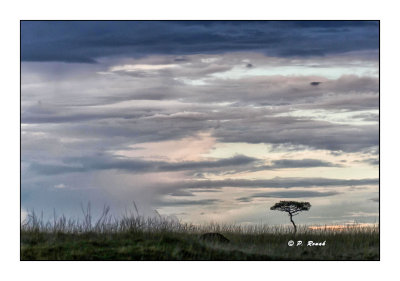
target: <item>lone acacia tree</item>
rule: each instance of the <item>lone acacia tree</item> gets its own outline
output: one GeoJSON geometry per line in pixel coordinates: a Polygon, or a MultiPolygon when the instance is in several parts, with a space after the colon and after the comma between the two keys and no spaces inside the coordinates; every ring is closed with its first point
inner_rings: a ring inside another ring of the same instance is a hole
{"type": "Polygon", "coordinates": [[[276,210],[280,211],[287,212],[290,218],[290,220],[294,227],[294,234],[296,234],[297,230],[297,228],[292,218],[296,215],[303,211],[307,211],[311,208],[311,204],[308,202],[287,201],[286,201],[280,201],[270,208],[272,210],[276,210]]]}

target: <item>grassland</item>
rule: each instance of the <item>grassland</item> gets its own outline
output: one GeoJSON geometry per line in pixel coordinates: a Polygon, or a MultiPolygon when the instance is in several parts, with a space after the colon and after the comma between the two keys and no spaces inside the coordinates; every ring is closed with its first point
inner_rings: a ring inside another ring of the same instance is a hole
{"type": "Polygon", "coordinates": [[[93,223],[89,210],[85,214],[84,219],[80,221],[69,219],[63,216],[50,221],[45,222],[32,212],[21,226],[21,260],[379,260],[379,227],[362,227],[334,230],[325,228],[311,229],[306,226],[300,226],[297,235],[293,236],[291,227],[260,225],[248,226],[213,224],[201,226],[173,221],[161,217],[147,218],[132,214],[116,219],[109,215],[106,208],[102,216],[93,223]],[[203,241],[198,237],[205,232],[219,232],[229,239],[230,243],[220,243],[213,241],[203,241]],[[303,241],[303,246],[288,246],[288,240],[303,241]],[[308,241],[325,242],[325,246],[306,246],[308,241]]]}

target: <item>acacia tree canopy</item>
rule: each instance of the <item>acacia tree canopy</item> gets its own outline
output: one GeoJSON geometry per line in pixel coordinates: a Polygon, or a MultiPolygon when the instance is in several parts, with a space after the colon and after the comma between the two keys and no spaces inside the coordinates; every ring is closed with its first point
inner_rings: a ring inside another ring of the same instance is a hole
{"type": "Polygon", "coordinates": [[[311,204],[308,202],[288,201],[281,201],[279,202],[274,204],[270,209],[272,210],[276,210],[283,211],[288,213],[290,217],[290,221],[291,221],[294,227],[294,233],[298,232],[297,231],[297,228],[292,218],[294,216],[298,214],[303,211],[307,211],[311,208],[311,204]]]}
{"type": "Polygon", "coordinates": [[[311,204],[308,202],[288,201],[280,201],[270,208],[272,210],[276,210],[288,212],[290,214],[295,215],[302,211],[307,211],[311,208],[311,204]]]}

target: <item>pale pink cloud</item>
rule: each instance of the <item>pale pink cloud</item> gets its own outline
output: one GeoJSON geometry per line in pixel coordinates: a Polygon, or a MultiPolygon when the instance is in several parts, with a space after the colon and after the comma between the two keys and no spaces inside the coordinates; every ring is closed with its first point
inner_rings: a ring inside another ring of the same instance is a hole
{"type": "Polygon", "coordinates": [[[198,133],[196,136],[187,137],[177,140],[173,140],[157,142],[152,142],[137,144],[130,146],[131,150],[123,150],[115,151],[114,153],[125,157],[140,158],[147,160],[161,160],[173,162],[188,161],[197,161],[204,160],[204,155],[210,152],[216,143],[216,139],[208,132],[198,133]]]}

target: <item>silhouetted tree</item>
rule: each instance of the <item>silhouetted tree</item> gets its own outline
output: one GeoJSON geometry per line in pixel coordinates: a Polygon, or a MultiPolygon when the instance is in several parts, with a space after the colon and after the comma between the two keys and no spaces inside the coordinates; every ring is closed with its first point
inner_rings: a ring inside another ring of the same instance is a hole
{"type": "Polygon", "coordinates": [[[276,210],[280,211],[287,212],[290,218],[290,220],[294,227],[294,234],[296,234],[297,230],[297,228],[292,218],[296,215],[303,211],[307,211],[311,208],[311,204],[308,202],[287,201],[286,201],[280,201],[270,208],[272,210],[276,210]]]}

